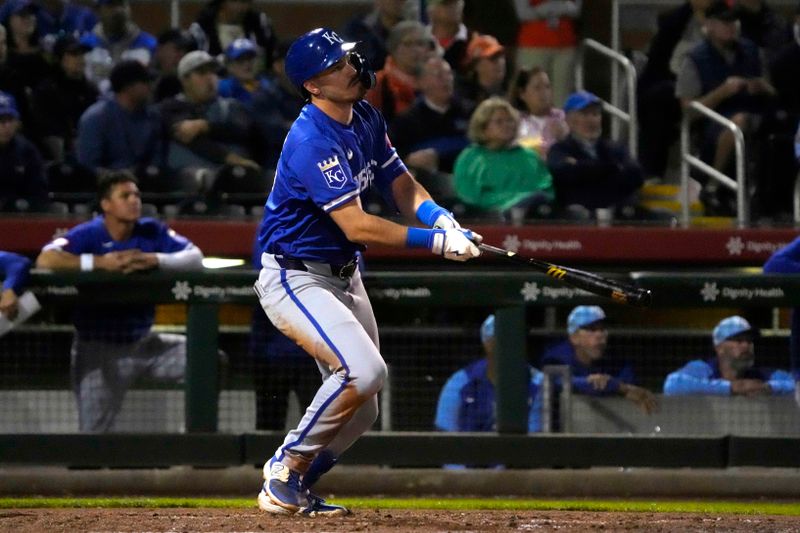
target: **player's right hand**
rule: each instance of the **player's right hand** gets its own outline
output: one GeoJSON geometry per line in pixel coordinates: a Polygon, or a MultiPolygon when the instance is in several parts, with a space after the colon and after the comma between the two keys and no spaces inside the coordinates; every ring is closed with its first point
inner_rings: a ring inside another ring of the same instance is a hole
{"type": "Polygon", "coordinates": [[[465,261],[482,255],[475,243],[482,240],[481,236],[469,230],[461,229],[448,229],[444,230],[434,230],[431,246],[431,250],[434,254],[441,255],[447,259],[458,261],[465,261]]]}

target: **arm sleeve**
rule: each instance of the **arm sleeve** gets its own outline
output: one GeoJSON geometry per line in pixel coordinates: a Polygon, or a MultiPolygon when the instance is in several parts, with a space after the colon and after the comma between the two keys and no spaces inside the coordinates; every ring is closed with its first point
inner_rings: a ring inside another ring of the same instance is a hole
{"type": "Polygon", "coordinates": [[[168,253],[158,253],[156,254],[160,268],[164,270],[197,270],[202,269],[203,254],[201,250],[190,242],[185,249],[176,252],[168,253]]]}
{"type": "Polygon", "coordinates": [[[23,291],[28,279],[30,264],[30,260],[20,255],[8,252],[0,252],[0,273],[3,278],[2,290],[12,289],[18,296],[23,291]]]}
{"type": "Polygon", "coordinates": [[[461,400],[461,390],[468,380],[466,372],[462,369],[453,374],[444,385],[440,394],[437,406],[435,421],[435,425],[438,430],[452,432],[461,431],[458,423],[461,400]]]}
{"type": "Polygon", "coordinates": [[[768,383],[774,396],[789,395],[793,394],[795,390],[795,382],[791,374],[782,370],[774,370],[769,376],[768,383]]]}
{"type": "Polygon", "coordinates": [[[706,363],[702,361],[692,361],[680,369],[669,374],[666,379],[664,385],[664,394],[668,396],[689,395],[706,395],[727,396],[731,396],[731,386],[730,381],[718,378],[712,378],[710,369],[706,363]]]}

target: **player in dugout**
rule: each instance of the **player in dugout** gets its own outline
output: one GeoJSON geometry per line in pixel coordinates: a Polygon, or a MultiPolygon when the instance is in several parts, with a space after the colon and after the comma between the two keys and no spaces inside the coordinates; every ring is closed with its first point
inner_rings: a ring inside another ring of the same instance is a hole
{"type": "Polygon", "coordinates": [[[378,414],[377,395],[387,378],[387,367],[380,353],[376,320],[357,268],[357,253],[372,245],[426,249],[447,259],[463,261],[479,256],[480,236],[460,227],[450,212],[437,205],[409,172],[389,140],[383,115],[362,99],[375,80],[361,56],[353,51],[356,43],[345,42],[331,29],[319,28],[300,36],[289,48],[284,64],[287,76],[308,101],[288,132],[277,166],[274,184],[266,202],[258,239],[263,249],[260,274],[254,287],[263,308],[274,326],[315,358],[324,381],[296,428],[292,429],[264,467],[264,484],[257,498],[260,509],[273,514],[342,515],[350,513],[345,507],[327,503],[310,491],[317,479],[335,465],[339,456],[376,422],[378,414]],[[361,196],[373,187],[411,224],[423,223],[424,227],[405,226],[363,211],[361,196]]]}
{"type": "MultiPolygon", "coordinates": [[[[73,319],[75,330],[71,353],[71,369],[81,431],[103,432],[112,430],[128,388],[139,378],[146,377],[156,380],[175,383],[183,380],[186,363],[186,338],[182,335],[151,332],[155,313],[154,305],[101,305],[82,302],[74,308],[73,319]]],[[[98,196],[102,214],[69,230],[65,235],[54,239],[44,247],[36,262],[37,267],[56,270],[105,271],[127,274],[154,269],[173,270],[196,270],[202,268],[203,253],[194,244],[155,219],[141,217],[141,199],[136,178],[126,170],[107,173],[99,182],[98,196]]]]}
{"type": "Polygon", "coordinates": [[[682,395],[710,395],[727,396],[740,395],[750,397],[761,395],[788,395],[794,392],[795,385],[791,375],[783,370],[754,367],[755,357],[753,340],[755,331],[748,321],[740,316],[735,315],[722,319],[711,332],[716,357],[708,360],[697,359],[690,362],[667,376],[664,383],[664,394],[673,396],[682,395]]]}
{"type": "Polygon", "coordinates": [[[635,378],[633,367],[626,363],[616,364],[607,357],[606,352],[608,337],[605,312],[598,306],[584,306],[576,306],[568,316],[567,325],[568,339],[546,349],[541,359],[541,365],[567,365],[571,368],[573,392],[594,396],[613,396],[620,395],[632,402],[648,414],[654,412],[658,407],[656,398],[650,391],[634,384],[635,378]]]}
{"type": "MultiPolygon", "coordinates": [[[[460,432],[496,431],[495,400],[495,371],[493,363],[496,345],[495,332],[495,315],[491,314],[485,319],[480,328],[480,337],[486,356],[455,372],[447,381],[443,387],[438,400],[435,421],[436,428],[441,431],[460,432]]],[[[541,415],[542,407],[541,389],[543,374],[529,365],[530,375],[528,401],[528,432],[537,432],[541,430],[541,415]]]]}
{"type": "Polygon", "coordinates": [[[28,258],[11,252],[0,251],[0,280],[2,280],[2,288],[0,294],[0,314],[11,321],[16,317],[18,310],[18,298],[22,293],[27,282],[29,273],[30,261],[28,258]]]}

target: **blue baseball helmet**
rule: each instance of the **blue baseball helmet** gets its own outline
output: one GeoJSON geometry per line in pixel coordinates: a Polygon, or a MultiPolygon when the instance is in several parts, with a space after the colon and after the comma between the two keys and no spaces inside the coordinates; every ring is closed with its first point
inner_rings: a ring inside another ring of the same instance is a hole
{"type": "Polygon", "coordinates": [[[333,30],[326,28],[317,28],[297,38],[291,45],[285,57],[285,72],[289,79],[298,89],[302,90],[304,82],[330,67],[354,49],[357,43],[353,42],[346,42],[333,30]]]}

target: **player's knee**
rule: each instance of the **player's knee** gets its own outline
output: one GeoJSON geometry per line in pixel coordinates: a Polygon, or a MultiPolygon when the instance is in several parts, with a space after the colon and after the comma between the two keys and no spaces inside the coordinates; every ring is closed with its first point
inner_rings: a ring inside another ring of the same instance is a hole
{"type": "Polygon", "coordinates": [[[370,396],[378,393],[382,388],[388,375],[388,370],[384,361],[380,359],[364,367],[358,374],[354,376],[354,381],[360,395],[365,396],[370,396]]]}

